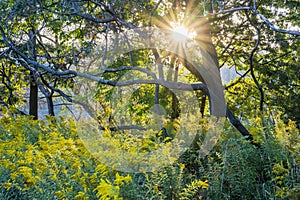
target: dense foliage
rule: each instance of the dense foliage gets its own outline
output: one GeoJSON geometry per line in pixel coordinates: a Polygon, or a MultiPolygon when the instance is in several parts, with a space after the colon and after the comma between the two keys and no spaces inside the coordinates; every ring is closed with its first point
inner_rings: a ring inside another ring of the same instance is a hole
{"type": "MultiPolygon", "coordinates": [[[[228,127],[217,144],[209,155],[204,158],[199,158],[197,145],[193,145],[191,149],[181,156],[179,160],[172,165],[151,173],[124,173],[113,170],[101,164],[87,151],[77,133],[75,123],[70,119],[61,119],[49,118],[45,121],[35,121],[27,117],[14,118],[7,116],[0,120],[1,145],[0,149],[1,153],[1,184],[0,195],[1,199],[139,199],[197,199],[201,198],[218,199],[266,199],[270,198],[283,199],[298,199],[300,195],[300,137],[294,123],[290,121],[287,126],[279,118],[274,125],[267,127],[269,134],[259,140],[264,144],[262,149],[258,149],[245,140],[234,130],[228,127]]],[[[259,131],[261,127],[251,127],[259,131]]]]}

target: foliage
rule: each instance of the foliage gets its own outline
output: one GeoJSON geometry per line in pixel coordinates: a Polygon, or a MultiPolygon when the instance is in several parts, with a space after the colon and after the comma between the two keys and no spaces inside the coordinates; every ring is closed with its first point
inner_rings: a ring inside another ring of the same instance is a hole
{"type": "Polygon", "coordinates": [[[259,199],[272,198],[283,199],[292,198],[296,199],[299,195],[300,179],[299,169],[300,165],[300,140],[299,133],[294,122],[285,125],[283,121],[278,118],[273,126],[268,128],[268,133],[259,141],[264,143],[264,147],[260,149],[253,146],[230,127],[226,128],[220,140],[209,155],[202,158],[198,156],[199,147],[195,146],[181,157],[178,161],[171,165],[151,173],[128,173],[118,172],[109,168],[95,160],[85,148],[77,134],[76,127],[72,119],[50,118],[45,121],[36,121],[26,117],[3,117],[0,122],[1,142],[1,185],[0,194],[2,199],[12,198],[25,199],[42,198],[47,199],[189,199],[209,198],[214,199],[259,199]]]}
{"type": "Polygon", "coordinates": [[[46,121],[34,121],[27,117],[21,117],[17,119],[11,118],[2,118],[0,123],[1,143],[0,152],[1,150],[1,189],[0,191],[1,199],[36,199],[40,198],[45,199],[98,199],[109,199],[111,198],[118,199],[120,187],[132,181],[129,175],[123,176],[98,163],[89,153],[85,148],[77,134],[74,124],[71,120],[66,120],[50,118],[46,121]]]}

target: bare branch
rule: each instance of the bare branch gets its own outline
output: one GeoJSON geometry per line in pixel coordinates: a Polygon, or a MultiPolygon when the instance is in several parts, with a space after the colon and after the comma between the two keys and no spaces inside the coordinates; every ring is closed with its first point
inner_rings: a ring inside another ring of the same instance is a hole
{"type": "Polygon", "coordinates": [[[247,12],[246,13],[247,18],[250,23],[255,29],[257,33],[257,38],[256,43],[250,54],[249,59],[250,70],[251,76],[256,85],[259,90],[260,94],[260,110],[263,111],[264,95],[264,93],[262,87],[256,78],[254,72],[253,58],[255,53],[257,50],[260,43],[261,32],[260,29],[262,25],[262,23],[260,27],[255,26],[255,25],[250,18],[247,12]]]}
{"type": "MultiPolygon", "coordinates": [[[[299,31],[287,30],[278,28],[268,19],[263,15],[254,7],[237,7],[239,8],[234,8],[226,10],[223,10],[219,12],[214,13],[210,13],[207,15],[220,15],[228,13],[236,12],[237,11],[251,11],[258,16],[273,30],[277,32],[283,33],[291,35],[300,36],[300,32],[299,31]]],[[[203,18],[202,16],[201,18],[203,18]]]]}
{"type": "Polygon", "coordinates": [[[75,14],[85,19],[92,21],[96,23],[106,23],[111,22],[116,20],[116,18],[115,17],[104,19],[98,19],[89,14],[84,14],[80,12],[78,7],[77,3],[73,1],[72,4],[73,7],[75,11],[74,15],[75,14]]]}
{"type": "Polygon", "coordinates": [[[292,35],[300,36],[300,32],[298,31],[287,30],[281,29],[278,28],[265,17],[261,14],[255,9],[253,7],[252,11],[260,17],[271,29],[277,32],[284,33],[292,35]]]}
{"type": "MultiPolygon", "coordinates": [[[[3,38],[4,43],[12,50],[22,58],[14,58],[10,56],[10,59],[13,59],[14,61],[18,61],[23,63],[24,64],[29,66],[30,65],[44,70],[54,75],[62,76],[63,75],[72,75],[76,76],[77,73],[76,72],[72,70],[58,71],[51,69],[48,65],[44,65],[33,60],[28,58],[27,56],[16,47],[14,46],[12,42],[10,42],[6,36],[6,35],[1,25],[0,27],[0,31],[3,38]]],[[[33,71],[32,67],[30,70],[33,71]]]]}
{"type": "Polygon", "coordinates": [[[157,79],[155,80],[130,80],[122,82],[120,81],[117,82],[100,78],[90,74],[85,73],[77,72],[77,75],[80,77],[86,78],[99,83],[108,85],[112,86],[116,86],[120,87],[125,86],[129,86],[139,84],[158,84],[166,87],[170,89],[182,90],[187,91],[201,90],[208,94],[208,89],[206,85],[201,82],[200,82],[189,84],[184,83],[180,82],[170,82],[162,80],[157,79]]]}
{"type": "Polygon", "coordinates": [[[226,115],[227,117],[231,123],[243,136],[247,137],[247,140],[251,141],[252,144],[258,147],[260,147],[260,144],[259,143],[255,143],[253,139],[253,137],[249,132],[241,123],[234,115],[229,109],[227,106],[226,115]]]}
{"type": "Polygon", "coordinates": [[[146,74],[154,79],[157,79],[156,74],[144,68],[133,66],[122,66],[118,68],[109,68],[99,74],[100,76],[100,74],[109,73],[113,73],[126,70],[133,70],[140,71],[146,73],[146,74]]]}
{"type": "Polygon", "coordinates": [[[149,15],[148,27],[149,26],[150,27],[152,23],[152,17],[154,13],[158,8],[159,6],[162,2],[162,0],[159,0],[159,1],[151,11],[149,15]]]}

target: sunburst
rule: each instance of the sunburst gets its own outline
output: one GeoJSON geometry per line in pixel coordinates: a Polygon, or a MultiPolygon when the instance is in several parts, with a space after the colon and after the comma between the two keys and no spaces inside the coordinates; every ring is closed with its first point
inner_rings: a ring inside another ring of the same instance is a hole
{"type": "Polygon", "coordinates": [[[192,39],[196,36],[196,32],[195,31],[191,31],[183,25],[171,22],[173,28],[172,29],[172,36],[174,40],[181,43],[185,43],[188,39],[192,39]]]}
{"type": "Polygon", "coordinates": [[[160,28],[170,30],[173,40],[172,45],[175,48],[180,49],[180,51],[184,51],[184,46],[191,40],[197,43],[201,47],[206,48],[207,41],[211,40],[209,37],[208,22],[207,18],[201,17],[198,8],[194,5],[198,3],[195,1],[190,1],[187,6],[186,4],[177,5],[168,11],[164,16],[152,19],[153,21],[153,25],[160,28]]]}

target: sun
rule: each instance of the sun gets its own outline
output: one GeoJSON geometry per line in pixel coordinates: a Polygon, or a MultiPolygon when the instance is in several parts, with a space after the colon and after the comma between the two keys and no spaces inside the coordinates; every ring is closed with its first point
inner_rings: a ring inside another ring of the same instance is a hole
{"type": "Polygon", "coordinates": [[[191,3],[185,4],[175,5],[175,9],[169,9],[162,15],[152,17],[149,24],[167,32],[171,43],[168,45],[172,45],[174,49],[180,49],[180,51],[186,51],[186,47],[196,42],[200,46],[205,46],[207,42],[206,41],[210,39],[206,33],[209,32],[207,18],[199,16],[199,12],[197,8],[196,9],[193,2],[196,0],[191,0],[191,3]]]}
{"type": "Polygon", "coordinates": [[[189,39],[193,39],[195,37],[196,33],[192,31],[188,30],[188,28],[187,28],[183,25],[179,24],[171,23],[172,27],[172,35],[173,39],[177,41],[177,42],[184,43],[189,39]]]}

